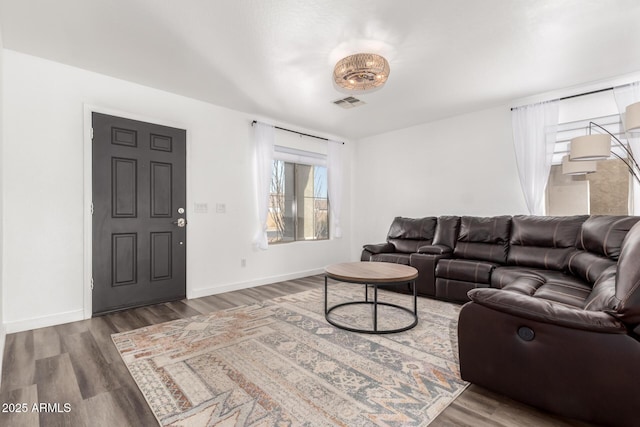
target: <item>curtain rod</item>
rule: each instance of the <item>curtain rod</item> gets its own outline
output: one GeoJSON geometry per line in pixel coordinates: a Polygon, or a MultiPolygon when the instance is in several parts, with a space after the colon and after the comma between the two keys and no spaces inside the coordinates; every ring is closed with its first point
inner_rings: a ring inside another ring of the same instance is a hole
{"type": "MultiPolygon", "coordinates": [[[[579,97],[593,94],[612,90],[615,88],[613,87],[608,87],[610,88],[605,88],[601,89],[573,95],[571,95],[559,98],[557,99],[560,101],[569,99],[579,97]]],[[[512,107],[511,110],[512,111],[517,108],[521,108],[519,107],[512,107]]]]}
{"type": "MultiPolygon", "coordinates": [[[[288,129],[277,126],[274,126],[275,129],[281,130],[289,132],[298,134],[302,136],[305,136],[314,138],[326,141],[329,141],[329,139],[324,137],[321,137],[305,133],[300,132],[293,130],[288,129]]],[[[253,120],[251,124],[253,126],[256,122],[257,124],[257,120],[253,120]]],[[[343,142],[337,141],[335,141],[341,143],[342,145],[346,144],[343,142]]]]}

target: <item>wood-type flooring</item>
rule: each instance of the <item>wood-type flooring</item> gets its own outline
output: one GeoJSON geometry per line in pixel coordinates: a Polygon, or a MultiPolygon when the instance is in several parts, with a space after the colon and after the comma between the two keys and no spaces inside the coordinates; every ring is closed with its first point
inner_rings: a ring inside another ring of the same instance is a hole
{"type": "MultiPolygon", "coordinates": [[[[0,426],[93,426],[156,426],[157,422],[111,341],[110,334],[136,329],[144,326],[257,302],[322,286],[324,282],[321,275],[200,298],[167,303],[129,310],[77,322],[7,335],[4,353],[0,391],[0,404],[5,412],[0,412],[0,426]],[[15,412],[23,408],[27,412],[15,412]]],[[[431,425],[435,427],[448,426],[588,426],[583,423],[549,414],[471,384],[431,425]]]]}

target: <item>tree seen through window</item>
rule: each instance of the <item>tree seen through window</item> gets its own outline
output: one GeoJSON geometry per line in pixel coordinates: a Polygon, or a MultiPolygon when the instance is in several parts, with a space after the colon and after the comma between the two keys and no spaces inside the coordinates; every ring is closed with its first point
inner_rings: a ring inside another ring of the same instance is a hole
{"type": "Polygon", "coordinates": [[[301,240],[324,240],[329,238],[329,224],[327,186],[327,167],[293,163],[280,160],[273,160],[268,225],[268,233],[269,243],[277,243],[301,240]]]}

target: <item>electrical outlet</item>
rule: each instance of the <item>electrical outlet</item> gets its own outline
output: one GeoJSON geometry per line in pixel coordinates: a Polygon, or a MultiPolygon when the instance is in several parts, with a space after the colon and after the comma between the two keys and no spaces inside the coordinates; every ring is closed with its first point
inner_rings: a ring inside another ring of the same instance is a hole
{"type": "Polygon", "coordinates": [[[240,264],[242,268],[246,267],[246,259],[242,258],[240,261],[240,264]]]}

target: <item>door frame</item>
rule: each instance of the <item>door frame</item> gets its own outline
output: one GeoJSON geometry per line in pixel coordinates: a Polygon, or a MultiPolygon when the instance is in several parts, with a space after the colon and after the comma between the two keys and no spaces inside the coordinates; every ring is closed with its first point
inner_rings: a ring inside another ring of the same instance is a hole
{"type": "MultiPolygon", "coordinates": [[[[185,209],[189,210],[191,197],[190,174],[190,155],[191,151],[190,134],[187,127],[184,123],[177,122],[145,116],[121,110],[84,103],[83,108],[83,155],[84,159],[83,178],[84,193],[83,198],[83,233],[84,237],[83,252],[83,305],[84,319],[92,319],[92,276],[93,266],[92,259],[93,235],[91,206],[93,198],[92,183],[93,179],[92,160],[92,142],[91,133],[93,112],[170,127],[186,130],[186,204],[185,209]]],[[[188,259],[189,251],[187,251],[186,268],[186,290],[187,298],[190,298],[190,290],[188,268],[188,259]]],[[[187,226],[187,242],[190,242],[190,228],[187,226]]]]}

